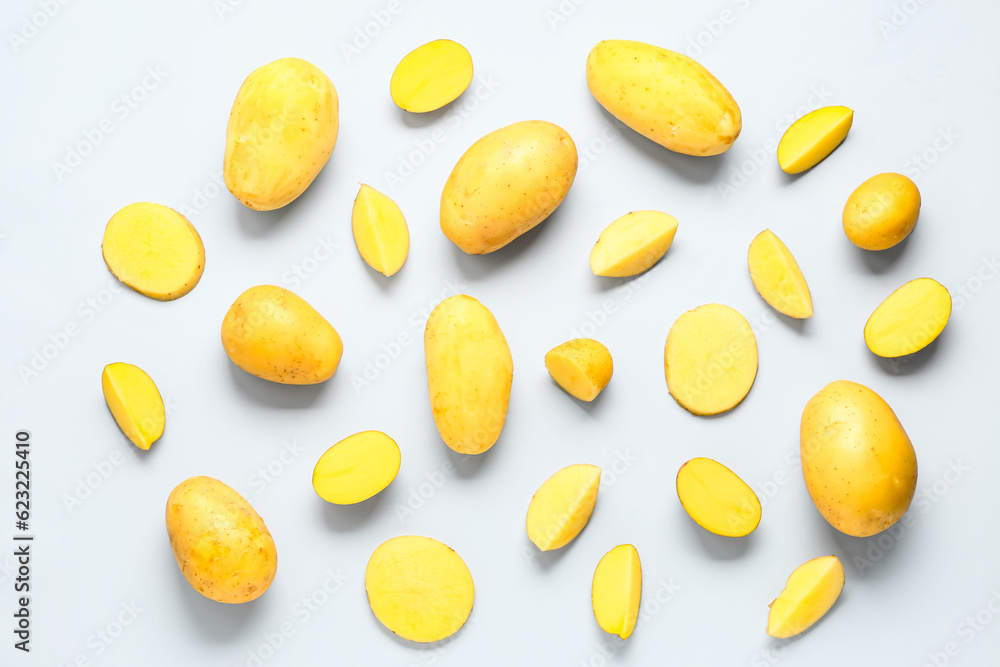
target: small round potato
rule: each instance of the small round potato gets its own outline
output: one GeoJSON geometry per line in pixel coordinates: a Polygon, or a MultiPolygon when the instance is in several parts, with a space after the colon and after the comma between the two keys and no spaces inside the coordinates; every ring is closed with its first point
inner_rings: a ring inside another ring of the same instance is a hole
{"type": "Polygon", "coordinates": [[[905,176],[895,173],[884,173],[874,176],[863,183],[849,196],[843,212],[843,228],[849,240],[860,248],[874,251],[888,249],[898,244],[910,234],[917,222],[921,204],[921,196],[914,182],[905,176]]]}

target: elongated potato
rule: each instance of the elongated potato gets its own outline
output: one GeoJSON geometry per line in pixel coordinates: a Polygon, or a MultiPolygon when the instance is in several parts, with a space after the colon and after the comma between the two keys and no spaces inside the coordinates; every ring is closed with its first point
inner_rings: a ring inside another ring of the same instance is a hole
{"type": "Polygon", "coordinates": [[[604,631],[618,636],[623,639],[629,639],[637,622],[640,607],[642,575],[638,552],[632,544],[618,545],[602,557],[595,571],[592,586],[592,605],[597,622],[604,631]]]}
{"type": "Polygon", "coordinates": [[[165,411],[163,402],[155,383],[142,369],[130,364],[118,362],[105,366],[102,375],[102,390],[107,404],[117,424],[129,440],[140,449],[148,450],[153,442],[159,439],[164,431],[165,421],[165,411]]]}
{"type": "Polygon", "coordinates": [[[786,586],[777,599],[771,602],[766,633],[774,638],[787,638],[800,634],[813,625],[829,611],[841,594],[845,583],[845,572],[842,564],[836,556],[832,555],[811,560],[795,569],[786,582],[786,586]]]}
{"type": "Polygon", "coordinates": [[[759,499],[750,487],[732,471],[716,461],[706,458],[695,458],[682,465],[678,472],[676,480],[677,493],[682,505],[691,518],[702,527],[711,532],[725,537],[742,537],[754,531],[760,523],[762,509],[759,499]]]}
{"type": "Polygon", "coordinates": [[[613,371],[613,361],[609,350],[600,342],[590,339],[581,338],[569,341],[554,348],[545,355],[545,365],[553,380],[563,389],[573,397],[586,402],[594,400],[610,381],[613,371]]]}
{"type": "Polygon", "coordinates": [[[363,259],[370,267],[386,276],[390,276],[398,272],[407,258],[409,246],[409,232],[404,216],[396,203],[386,195],[362,183],[354,203],[352,214],[352,230],[357,247],[363,259]]]}
{"type": "Polygon", "coordinates": [[[314,469],[312,481],[314,489],[319,496],[328,502],[343,505],[356,504],[377,495],[391,483],[399,471],[401,459],[400,451],[396,443],[387,435],[378,431],[365,431],[350,436],[334,445],[321,456],[314,469]]]}
{"type": "Polygon", "coordinates": [[[600,485],[601,469],[597,466],[586,464],[574,464],[558,471],[545,481],[532,497],[526,517],[526,527],[529,538],[541,551],[548,551],[563,547],[575,538],[588,523],[595,505],[600,485]]]}
{"type": "Polygon", "coordinates": [[[665,254],[671,245],[677,229],[678,223],[674,217],[658,211],[634,211],[618,218],[602,232],[590,255],[590,265],[594,275],[612,277],[630,277],[646,271],[656,264],[665,254]]]}
{"type": "Polygon", "coordinates": [[[473,78],[473,61],[467,49],[453,40],[439,39],[425,44],[410,52],[402,59],[393,72],[390,82],[390,93],[395,104],[404,110],[415,113],[422,113],[436,110],[455,100],[467,89],[473,78]]]}
{"type": "Polygon", "coordinates": [[[945,287],[931,278],[920,278],[907,283],[892,293],[871,315],[864,328],[864,338],[869,349],[878,356],[890,358],[912,354],[924,348],[936,339],[948,323],[952,307],[951,295],[945,287]]]}
{"type": "Polygon", "coordinates": [[[875,176],[862,183],[849,197],[845,205],[842,218],[843,228],[848,239],[860,248],[876,251],[894,247],[909,235],[917,224],[921,203],[921,196],[915,183],[904,175],[893,173],[884,173],[875,176]]]}
{"type": "Polygon", "coordinates": [[[488,309],[472,297],[457,295],[444,300],[432,312],[426,324],[424,338],[426,365],[431,406],[435,422],[442,439],[452,449],[463,454],[480,454],[496,444],[503,428],[509,404],[513,372],[513,364],[508,344],[496,320],[488,309]]]}
{"type": "Polygon", "coordinates": [[[748,250],[748,266],[754,286],[763,299],[776,310],[790,317],[804,319],[813,316],[813,307],[810,290],[794,257],[782,241],[767,228],[754,238],[748,250]]]}
{"type": "Polygon", "coordinates": [[[842,106],[829,106],[818,109],[803,116],[794,122],[786,131],[779,142],[777,153],[779,165],[785,173],[796,174],[810,169],[828,156],[844,141],[853,123],[853,110],[842,106]]]}

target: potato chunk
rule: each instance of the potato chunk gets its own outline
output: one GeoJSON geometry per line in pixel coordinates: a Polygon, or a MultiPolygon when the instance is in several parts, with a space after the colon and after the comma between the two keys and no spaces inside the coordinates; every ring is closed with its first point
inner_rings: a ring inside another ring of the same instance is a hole
{"type": "Polygon", "coordinates": [[[610,381],[613,371],[613,362],[609,350],[600,342],[590,339],[581,338],[569,341],[554,348],[545,354],[545,365],[553,380],[570,395],[580,400],[588,402],[594,400],[610,381]]]}
{"type": "Polygon", "coordinates": [[[868,348],[878,356],[890,358],[908,355],[923,349],[937,338],[948,323],[952,307],[952,299],[947,289],[932,278],[920,278],[907,283],[892,293],[871,315],[864,328],[864,336],[868,348]]]}
{"type": "Polygon", "coordinates": [[[420,113],[434,111],[457,99],[469,86],[473,77],[473,61],[467,49],[453,40],[439,39],[423,45],[407,54],[395,68],[390,81],[390,93],[394,103],[405,111],[420,113]]]}
{"type": "Polygon", "coordinates": [[[785,590],[771,603],[766,634],[776,638],[787,638],[800,634],[810,627],[826,614],[840,596],[845,583],[845,572],[839,559],[833,555],[813,559],[795,569],[787,580],[785,590]]]}
{"type": "Polygon", "coordinates": [[[674,217],[658,211],[635,211],[622,216],[610,224],[601,234],[590,255],[590,266],[595,275],[609,277],[630,277],[646,271],[656,264],[665,254],[671,245],[679,223],[674,217]]]}
{"type": "Polygon", "coordinates": [[[767,228],[756,236],[751,243],[748,253],[748,266],[754,286],[763,299],[776,310],[790,317],[804,319],[813,316],[813,306],[810,292],[805,279],[795,259],[782,241],[767,228]]]}
{"type": "Polygon", "coordinates": [[[314,489],[319,496],[330,503],[345,505],[359,503],[376,495],[386,488],[397,475],[401,460],[400,450],[394,440],[380,431],[365,431],[348,437],[334,445],[321,456],[314,469],[312,481],[314,489]]]}
{"type": "Polygon", "coordinates": [[[754,491],[733,472],[718,462],[707,458],[695,458],[682,465],[677,474],[676,484],[678,497],[685,510],[698,525],[715,534],[728,537],[742,537],[754,531],[760,522],[762,511],[760,502],[754,491]]]}
{"type": "Polygon", "coordinates": [[[813,111],[796,120],[786,131],[779,142],[777,153],[779,165],[783,171],[789,174],[801,173],[813,167],[827,157],[843,142],[850,130],[853,122],[853,110],[843,106],[828,106],[813,111]]]}
{"type": "Polygon", "coordinates": [[[364,260],[370,267],[386,276],[390,276],[398,272],[407,258],[409,246],[409,233],[405,219],[397,204],[390,197],[362,183],[354,203],[352,215],[352,228],[355,241],[360,254],[364,260]]]}
{"type": "Polygon", "coordinates": [[[633,632],[638,616],[641,598],[641,565],[637,549],[630,543],[616,547],[603,556],[595,570],[592,587],[592,604],[596,620],[602,629],[623,639],[627,639],[633,632]]]}
{"type": "Polygon", "coordinates": [[[583,529],[589,521],[595,505],[599,488],[601,469],[597,466],[586,464],[575,464],[559,470],[543,483],[533,496],[527,512],[526,526],[529,539],[542,551],[558,549],[572,541],[583,529]]]}
{"type": "Polygon", "coordinates": [[[102,388],[105,400],[117,424],[130,441],[142,450],[149,450],[152,443],[161,438],[165,425],[165,410],[161,396],[154,382],[142,369],[130,364],[119,362],[105,366],[102,375],[102,388]]]}

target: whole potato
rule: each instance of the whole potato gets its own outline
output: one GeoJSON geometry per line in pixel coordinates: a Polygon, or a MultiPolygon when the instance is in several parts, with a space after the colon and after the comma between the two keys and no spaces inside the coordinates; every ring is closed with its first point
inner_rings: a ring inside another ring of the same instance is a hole
{"type": "Polygon", "coordinates": [[[921,205],[921,196],[915,183],[906,176],[895,173],[883,173],[866,180],[848,198],[843,211],[842,222],[845,233],[849,240],[860,248],[876,251],[890,248],[898,244],[911,233],[917,222],[921,205]]]}

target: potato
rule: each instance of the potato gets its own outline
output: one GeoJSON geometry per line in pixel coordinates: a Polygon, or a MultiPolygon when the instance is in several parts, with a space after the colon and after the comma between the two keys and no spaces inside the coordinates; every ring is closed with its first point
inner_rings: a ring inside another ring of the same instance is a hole
{"type": "Polygon", "coordinates": [[[335,146],[339,127],[339,105],[337,93],[330,79],[312,63],[296,58],[284,58],[254,70],[244,81],[236,97],[228,121],[223,168],[225,183],[232,194],[248,208],[264,211],[278,209],[292,202],[306,190],[327,163],[335,146]]]}
{"type": "Polygon", "coordinates": [[[805,279],[794,257],[782,241],[769,230],[765,229],[753,239],[748,251],[748,266],[755,289],[767,303],[779,312],[793,318],[805,319],[813,316],[813,306],[810,292],[805,279]]]}
{"type": "Polygon", "coordinates": [[[439,39],[423,45],[407,54],[395,68],[390,81],[390,92],[394,103],[402,109],[410,112],[421,113],[437,110],[455,100],[467,89],[473,78],[473,64],[471,56],[465,47],[451,40],[439,39]]]}
{"type": "Polygon", "coordinates": [[[904,356],[921,350],[936,339],[948,323],[952,307],[952,299],[947,289],[932,278],[920,278],[907,283],[892,293],[871,315],[864,328],[864,338],[869,349],[878,356],[889,358],[904,356]]]}
{"type": "Polygon", "coordinates": [[[728,150],[741,132],[742,122],[740,109],[727,89],[705,68],[687,56],[641,42],[622,40],[607,40],[598,43],[589,54],[586,66],[586,77],[591,94],[609,112],[635,131],[672,151],[692,156],[708,156],[720,154],[728,150]]]}
{"type": "Polygon", "coordinates": [[[214,478],[199,476],[184,481],[171,492],[166,504],[166,526],[172,550],[183,575],[193,588],[206,597],[221,603],[242,603],[256,599],[266,591],[273,581],[277,566],[277,554],[273,539],[262,519],[248,502],[232,488],[214,478]]]}
{"type": "Polygon", "coordinates": [[[706,458],[695,458],[682,465],[677,474],[676,483],[678,497],[686,512],[698,525],[715,534],[728,537],[742,537],[754,531],[760,523],[762,510],[760,502],[753,490],[731,470],[716,461],[706,458]]]}
{"type": "Polygon", "coordinates": [[[400,209],[392,199],[363,183],[355,200],[352,215],[352,231],[359,252],[364,260],[370,267],[386,276],[390,276],[398,272],[407,258],[409,246],[409,233],[405,219],[400,209]]]}
{"type": "Polygon", "coordinates": [[[474,601],[474,583],[469,569],[457,553],[439,541],[423,536],[401,536],[389,540],[379,546],[369,559],[365,575],[365,586],[370,606],[377,619],[387,628],[404,639],[419,642],[435,642],[449,637],[462,627],[470,615],[474,601]]]}
{"type": "Polygon", "coordinates": [[[601,343],[592,339],[580,338],[564,343],[550,350],[545,356],[545,365],[552,378],[559,386],[573,397],[586,402],[594,400],[610,381],[613,371],[613,362],[609,350],[601,343]]]}
{"type": "Polygon", "coordinates": [[[630,277],[646,271],[657,263],[665,254],[671,245],[675,235],[678,223],[674,217],[658,211],[636,211],[624,215],[612,222],[601,234],[590,255],[590,265],[594,275],[610,277],[630,277]]]}
{"type": "Polygon", "coordinates": [[[840,596],[845,583],[845,573],[841,562],[836,556],[831,555],[811,560],[795,569],[786,582],[786,586],[778,598],[771,603],[766,632],[772,637],[785,639],[800,634],[813,625],[828,612],[840,596]]]}
{"type": "Polygon", "coordinates": [[[617,635],[622,639],[630,638],[638,617],[641,598],[641,565],[637,549],[629,543],[614,548],[602,557],[595,571],[592,586],[592,605],[596,619],[600,627],[606,632],[617,635]]]}
{"type": "Polygon", "coordinates": [[[203,273],[205,264],[205,250],[199,234],[184,216],[170,208],[158,204],[142,202],[128,205],[116,213],[107,223],[102,244],[102,253],[109,270],[123,283],[143,295],[161,301],[170,301],[186,295],[197,285],[203,273]]]}
{"type": "Polygon", "coordinates": [[[333,376],[339,364],[343,350],[342,340],[336,330],[307,302],[292,292],[278,286],[262,285],[247,290],[240,295],[227,312],[222,325],[222,344],[229,358],[241,369],[260,378],[284,384],[307,385],[323,382],[333,376]]]}
{"type": "Polygon", "coordinates": [[[876,251],[894,247],[911,233],[917,222],[921,204],[921,196],[915,183],[905,176],[895,173],[885,173],[874,176],[863,183],[848,197],[842,217],[844,231],[849,240],[860,248],[876,251]]]}
{"type": "Polygon", "coordinates": [[[142,370],[134,365],[119,362],[105,366],[102,375],[102,389],[105,400],[118,426],[133,444],[143,450],[148,450],[153,442],[159,439],[164,431],[165,421],[164,405],[160,394],[153,380],[142,370]]]}
{"type": "Polygon", "coordinates": [[[334,445],[321,456],[314,469],[312,481],[314,489],[319,496],[328,502],[343,505],[355,504],[371,498],[386,488],[396,476],[400,467],[401,456],[398,446],[390,437],[379,431],[365,431],[348,437],[334,445]]]}
{"type": "Polygon", "coordinates": [[[486,254],[505,246],[546,219],[565,198],[575,178],[578,162],[576,146],[565,130],[551,123],[532,120],[515,123],[497,130],[478,140],[461,157],[449,176],[442,192],[439,223],[445,236],[465,252],[471,254],[486,254]]]}
{"type": "Polygon", "coordinates": [[[758,360],[756,338],[750,325],[742,315],[730,307],[717,304],[707,304],[682,314],[671,327],[666,340],[664,355],[664,369],[669,392],[678,404],[696,415],[707,416],[727,411],[740,403],[748,393],[756,376],[758,360]]]}
{"type": "Polygon", "coordinates": [[[459,295],[446,298],[432,312],[426,324],[424,338],[426,366],[431,407],[436,426],[444,442],[457,453],[478,454],[486,451],[496,443],[503,429],[509,404],[513,372],[513,364],[508,344],[497,322],[490,311],[473,297],[459,295]]]}
{"type": "Polygon", "coordinates": [[[558,549],[572,541],[583,529],[589,521],[595,505],[600,484],[601,470],[598,466],[586,464],[575,464],[559,470],[545,481],[532,497],[526,517],[526,527],[529,539],[542,551],[558,549]]]}
{"type": "Polygon", "coordinates": [[[847,381],[836,381],[826,386],[807,403],[801,419],[800,448],[804,481],[810,496],[823,517],[835,528],[851,536],[866,537],[876,534],[895,524],[908,509],[916,488],[917,464],[915,453],[909,438],[889,405],[877,393],[862,385],[847,381]]]}
{"type": "Polygon", "coordinates": [[[789,174],[798,174],[811,168],[827,157],[843,142],[850,130],[853,122],[853,110],[843,106],[828,106],[813,111],[796,120],[786,131],[779,142],[777,153],[779,165],[783,171],[789,174]]]}

